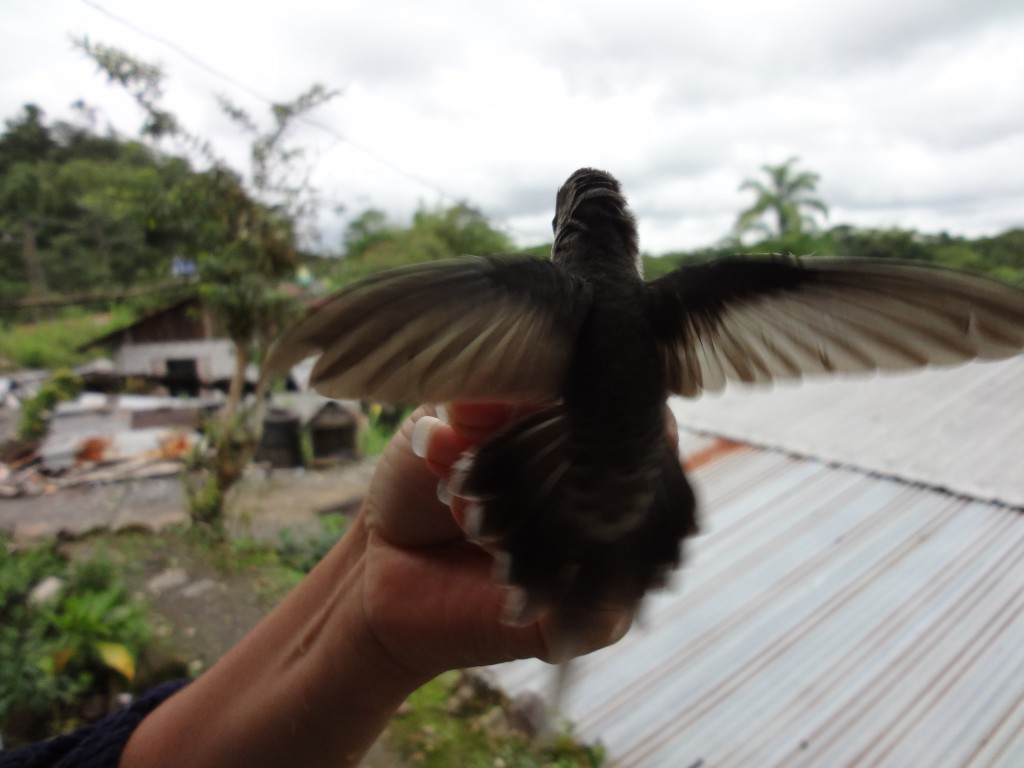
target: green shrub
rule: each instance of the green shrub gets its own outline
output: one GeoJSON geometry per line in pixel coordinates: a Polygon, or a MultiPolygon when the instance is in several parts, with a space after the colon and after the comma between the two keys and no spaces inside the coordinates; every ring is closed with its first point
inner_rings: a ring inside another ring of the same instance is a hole
{"type": "Polygon", "coordinates": [[[358,436],[358,445],[361,456],[373,456],[382,453],[395,433],[411,412],[411,409],[403,409],[374,403],[370,409],[367,421],[358,436]]]}
{"type": "Polygon", "coordinates": [[[121,584],[117,570],[109,561],[99,558],[72,565],[66,562],[51,543],[23,551],[14,551],[6,538],[0,538],[0,728],[8,745],[49,736],[80,719],[82,702],[88,697],[100,696],[109,704],[117,691],[125,688],[134,676],[135,661],[151,635],[143,606],[132,600],[121,584]],[[59,591],[45,602],[29,600],[32,590],[50,575],[62,581],[59,591]]]}
{"type": "Polygon", "coordinates": [[[308,573],[329,551],[345,532],[348,521],[344,515],[335,513],[321,516],[318,533],[311,537],[299,537],[290,529],[285,528],[279,532],[280,544],[277,549],[282,564],[303,573],[308,573]]]}
{"type": "Polygon", "coordinates": [[[82,389],[83,384],[81,379],[69,370],[63,369],[55,372],[40,388],[37,394],[22,403],[21,412],[17,434],[18,439],[24,442],[31,442],[42,439],[46,435],[53,410],[59,402],[74,399],[82,389]]]}

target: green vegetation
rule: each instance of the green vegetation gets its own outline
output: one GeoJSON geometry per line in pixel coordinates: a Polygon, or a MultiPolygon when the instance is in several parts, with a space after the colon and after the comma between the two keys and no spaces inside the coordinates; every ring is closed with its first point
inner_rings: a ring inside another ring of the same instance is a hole
{"type": "Polygon", "coordinates": [[[117,570],[104,557],[74,564],[68,563],[50,542],[25,551],[13,551],[7,538],[0,536],[0,728],[8,746],[47,735],[79,721],[86,713],[82,708],[99,698],[101,713],[114,706],[117,692],[125,689],[135,676],[135,663],[150,636],[144,607],[131,599],[121,583],[117,570]],[[33,592],[52,576],[53,592],[46,597],[33,592]]]}
{"type": "Polygon", "coordinates": [[[345,255],[330,278],[333,285],[338,286],[354,281],[377,271],[415,263],[453,258],[468,255],[490,255],[516,252],[514,245],[507,235],[493,228],[481,212],[467,203],[459,203],[449,208],[419,209],[408,227],[403,227],[390,220],[379,210],[369,209],[350,223],[344,236],[345,255]]]}
{"type": "Polygon", "coordinates": [[[503,693],[487,685],[471,673],[451,672],[436,678],[409,697],[407,711],[399,714],[388,728],[388,742],[413,764],[433,768],[464,766],[468,768],[493,768],[496,764],[508,768],[597,768],[605,762],[604,748],[577,744],[567,732],[555,738],[552,743],[541,746],[533,744],[526,734],[516,728],[510,715],[511,703],[503,693]]]}
{"type": "Polygon", "coordinates": [[[63,369],[55,372],[40,388],[36,394],[22,403],[17,435],[18,440],[28,443],[40,440],[46,435],[53,410],[59,402],[73,400],[82,389],[82,380],[70,371],[63,369]]]}
{"type": "Polygon", "coordinates": [[[203,440],[195,445],[186,457],[183,472],[188,509],[193,525],[214,538],[223,538],[225,534],[223,522],[223,506],[226,493],[240,480],[251,458],[260,435],[254,433],[251,423],[244,415],[233,414],[229,421],[223,417],[206,419],[201,426],[203,440]]]}
{"type": "Polygon", "coordinates": [[[348,518],[338,512],[321,516],[319,529],[313,537],[299,537],[290,529],[282,529],[279,533],[280,543],[276,549],[277,557],[284,566],[304,574],[312,570],[345,533],[348,523],[348,518]]]}
{"type": "Polygon", "coordinates": [[[709,259],[740,252],[767,253],[791,253],[797,255],[833,256],[848,258],[871,258],[922,262],[980,273],[1013,284],[1024,285],[1024,229],[1011,230],[996,236],[971,240],[946,234],[927,235],[908,230],[881,230],[859,229],[844,224],[822,232],[794,234],[783,238],[770,238],[741,249],[732,244],[686,252],[673,252],[658,258],[644,258],[648,277],[656,277],[691,259],[709,259]]]}
{"type": "MultiPolygon", "coordinates": [[[[219,543],[189,531],[164,530],[159,537],[143,533],[100,534],[89,538],[77,558],[68,560],[53,541],[17,550],[6,536],[0,535],[0,728],[6,748],[56,735],[115,708],[117,695],[138,683],[139,690],[182,674],[183,661],[178,649],[156,648],[151,627],[165,625],[168,618],[149,614],[150,607],[128,590],[127,583],[139,584],[161,568],[184,564],[200,573],[211,568],[229,583],[245,584],[245,593],[254,595],[268,607],[284,596],[339,538],[344,527],[341,516],[328,516],[317,534],[306,540],[285,532],[279,545],[243,539],[219,543]],[[52,576],[54,588],[47,597],[30,595],[52,576]],[[169,666],[161,657],[178,662],[169,666]]],[[[195,632],[192,626],[178,628],[184,632],[195,632]]]]}
{"type": "MultiPolygon", "coordinates": [[[[126,583],[139,586],[168,567],[182,567],[194,576],[213,575],[224,587],[211,592],[230,604],[269,608],[326,554],[344,532],[347,517],[329,514],[312,538],[282,530],[278,544],[245,538],[217,542],[186,529],[165,529],[158,537],[143,532],[102,533],[75,546],[75,559],[68,561],[51,542],[16,552],[0,538],[0,729],[8,746],[56,735],[106,711],[119,691],[126,690],[136,674],[138,690],[184,674],[183,667],[200,668],[227,649],[217,644],[231,641],[212,626],[195,623],[195,615],[165,614],[155,603],[147,606],[130,598],[126,583]],[[51,574],[61,580],[59,589],[47,602],[27,597],[51,574]]],[[[541,768],[597,767],[604,764],[603,748],[577,744],[567,731],[542,747],[532,742],[522,730],[509,698],[470,673],[449,672],[414,693],[387,730],[388,745],[412,765],[541,768]]]]}
{"type": "Polygon", "coordinates": [[[180,203],[180,186],[191,174],[187,160],[161,155],[139,143],[95,134],[89,126],[60,122],[46,124],[41,109],[28,103],[19,115],[6,121],[6,130],[0,137],[0,249],[0,314],[5,320],[41,319],[51,299],[84,294],[114,294],[142,284],[170,281],[172,258],[179,253],[187,221],[180,203]],[[18,308],[14,301],[42,302],[18,308]]]}
{"type": "Polygon", "coordinates": [[[378,455],[384,451],[394,434],[411,412],[412,409],[380,405],[375,403],[370,407],[367,422],[360,430],[358,436],[358,445],[360,456],[373,456],[378,455]]]}
{"type": "Polygon", "coordinates": [[[87,314],[81,311],[67,311],[63,317],[31,323],[0,328],[0,373],[24,369],[49,369],[72,366],[83,362],[88,356],[77,350],[80,346],[116,327],[109,314],[87,314]]]}
{"type": "Polygon", "coordinates": [[[811,209],[827,217],[828,209],[824,202],[814,194],[820,176],[816,173],[807,171],[795,173],[792,167],[800,160],[793,156],[783,163],[776,165],[766,164],[761,168],[768,177],[768,184],[756,179],[747,179],[741,184],[740,189],[753,191],[757,196],[755,204],[740,213],[735,228],[737,238],[749,231],[758,231],[769,235],[774,231],[762,220],[768,215],[774,216],[775,224],[774,235],[780,238],[798,236],[806,229],[815,230],[816,223],[812,215],[803,213],[807,209],[811,209]]]}

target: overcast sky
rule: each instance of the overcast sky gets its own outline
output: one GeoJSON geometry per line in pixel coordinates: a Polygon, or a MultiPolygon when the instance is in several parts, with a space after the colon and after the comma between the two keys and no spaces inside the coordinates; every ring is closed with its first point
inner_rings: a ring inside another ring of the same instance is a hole
{"type": "MultiPolygon", "coordinates": [[[[126,96],[106,82],[68,40],[82,34],[165,66],[167,106],[192,130],[212,138],[219,152],[244,166],[246,143],[219,112],[213,95],[222,93],[258,114],[267,106],[251,94],[286,101],[316,81],[344,92],[314,115],[330,132],[304,126],[296,137],[317,161],[313,179],[328,203],[344,205],[349,215],[374,205],[401,219],[420,205],[469,199],[524,246],[549,240],[555,189],[578,166],[602,167],[619,177],[638,217],[643,249],[655,253],[712,244],[728,232],[739,210],[753,200],[738,184],[767,164],[796,155],[822,178],[818,191],[831,208],[830,222],[979,236],[1024,225],[1024,3],[1019,0],[859,0],[855,2],[724,0],[720,2],[567,2],[531,0],[499,4],[469,0],[340,2],[335,0],[133,2],[129,0],[0,0],[0,115],[10,119],[29,100],[40,105],[51,119],[69,117],[76,98],[100,108],[101,120],[131,134],[141,122],[126,96]]],[[[344,222],[327,211],[327,238],[336,242],[344,222]]]]}

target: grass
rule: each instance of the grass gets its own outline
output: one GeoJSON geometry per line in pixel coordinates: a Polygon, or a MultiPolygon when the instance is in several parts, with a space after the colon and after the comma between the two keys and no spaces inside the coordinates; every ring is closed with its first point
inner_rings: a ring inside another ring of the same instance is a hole
{"type": "Polygon", "coordinates": [[[48,369],[74,366],[90,358],[90,354],[77,351],[77,348],[115,327],[125,324],[122,313],[85,314],[80,312],[68,312],[59,318],[28,324],[0,328],[0,373],[24,369],[48,369]]]}
{"type": "Polygon", "coordinates": [[[424,685],[408,699],[407,705],[388,727],[388,742],[411,765],[438,768],[461,766],[468,768],[598,768],[606,763],[603,747],[579,744],[566,732],[541,745],[532,743],[526,735],[510,726],[507,715],[511,701],[499,690],[491,688],[463,672],[449,672],[424,685]],[[458,694],[465,685],[474,690],[471,696],[463,698],[458,694]]]}

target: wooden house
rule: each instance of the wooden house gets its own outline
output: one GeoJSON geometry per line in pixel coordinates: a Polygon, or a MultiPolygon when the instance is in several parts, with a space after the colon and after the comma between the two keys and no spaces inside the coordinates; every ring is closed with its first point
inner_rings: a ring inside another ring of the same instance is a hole
{"type": "MultiPolygon", "coordinates": [[[[187,296],[146,315],[127,326],[90,342],[87,346],[106,348],[114,362],[115,373],[122,378],[137,377],[157,382],[166,387],[171,394],[197,396],[204,390],[226,387],[234,371],[234,344],[224,336],[197,296],[187,296]]],[[[254,366],[250,378],[255,381],[256,371],[254,366]]]]}

